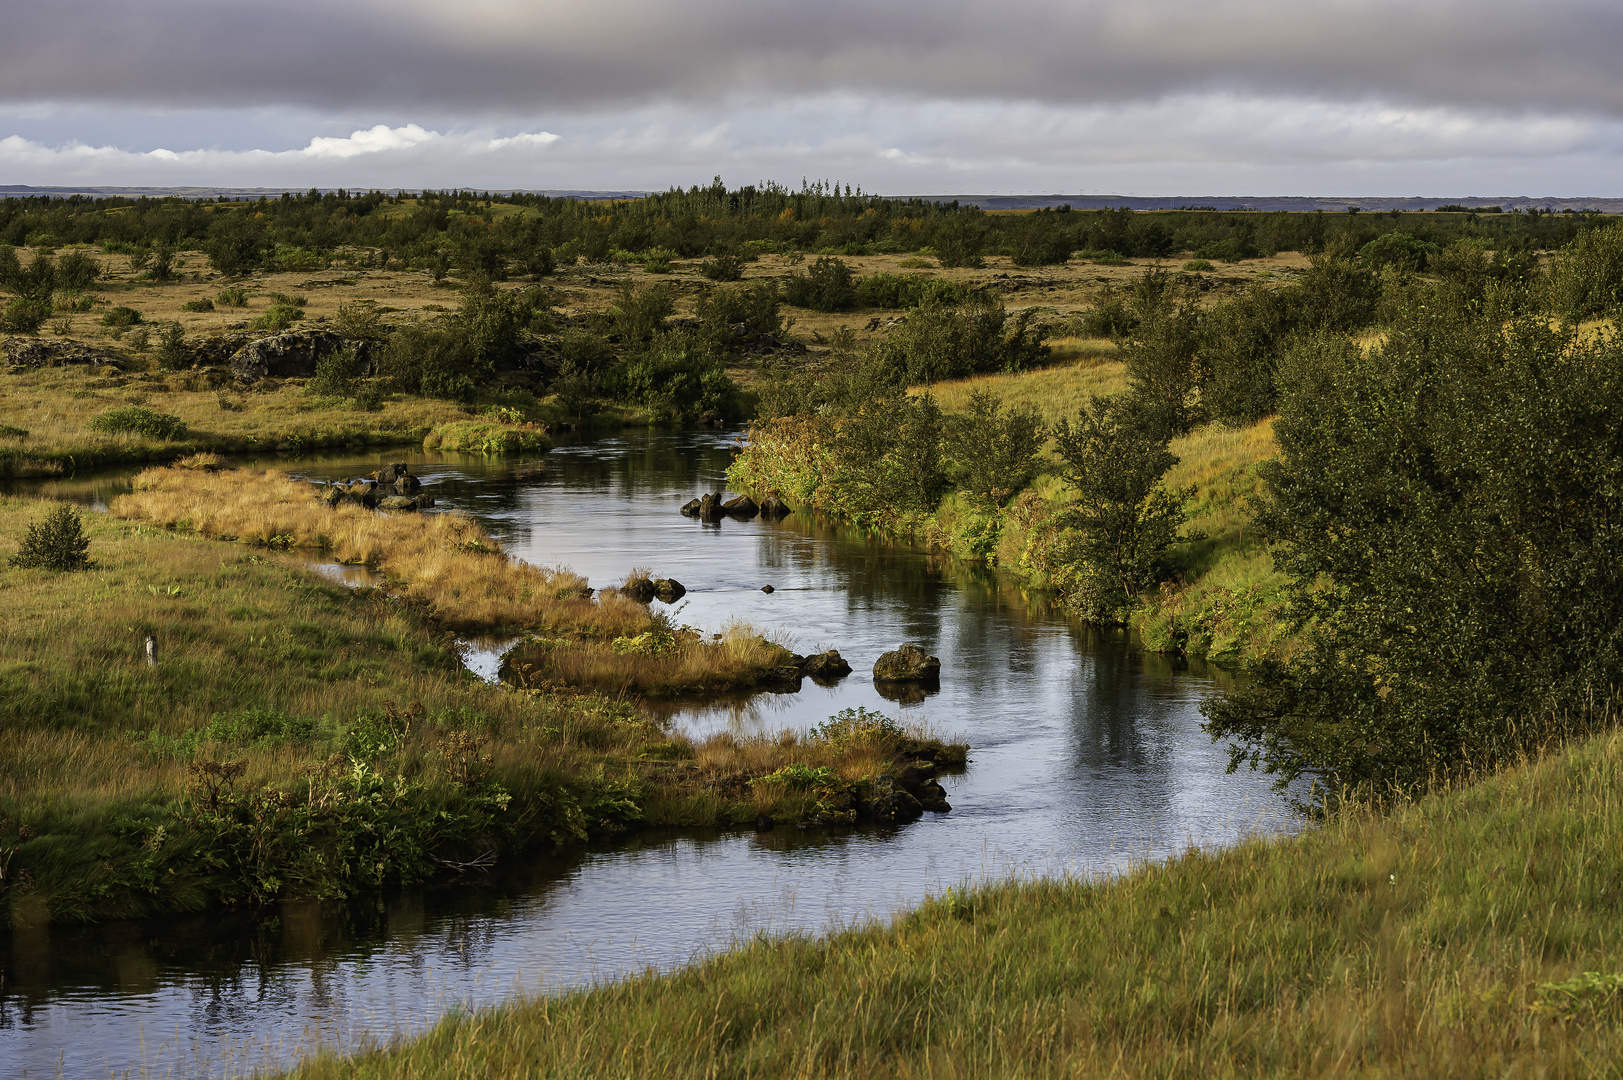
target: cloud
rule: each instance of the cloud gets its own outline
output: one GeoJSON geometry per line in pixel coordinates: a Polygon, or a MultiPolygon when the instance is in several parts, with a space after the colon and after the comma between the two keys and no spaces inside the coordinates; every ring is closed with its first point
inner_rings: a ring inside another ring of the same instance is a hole
{"type": "MultiPolygon", "coordinates": [[[[795,185],[806,175],[861,182],[869,191],[924,194],[1017,191],[1167,194],[1471,194],[1604,195],[1616,190],[1623,147],[1623,121],[1594,117],[1299,99],[1220,92],[1172,96],[1155,101],[1073,107],[1037,102],[899,100],[883,103],[852,93],[807,94],[789,105],[735,96],[714,109],[676,103],[593,116],[553,115],[510,134],[487,128],[463,130],[429,120],[359,128],[346,137],[319,135],[289,149],[132,148],[18,137],[0,140],[0,173],[8,182],[33,184],[420,187],[653,189],[706,182],[718,172],[733,184],[771,179],[795,185]]],[[[285,116],[274,127],[296,126],[285,116]]]]}
{"type": "Polygon", "coordinates": [[[1115,103],[1219,92],[1267,97],[1623,115],[1623,82],[1614,75],[1623,37],[1623,6],[1597,0],[1324,0],[1005,0],[820,0],[815,4],[777,0],[616,0],[610,5],[521,0],[269,0],[252,6],[208,0],[56,0],[52,4],[12,5],[0,46],[0,102],[119,101],[158,107],[289,106],[476,112],[489,119],[550,111],[636,108],[655,102],[714,102],[740,91],[781,100],[833,92],[963,101],[1034,101],[1056,104],[1115,103]]]}

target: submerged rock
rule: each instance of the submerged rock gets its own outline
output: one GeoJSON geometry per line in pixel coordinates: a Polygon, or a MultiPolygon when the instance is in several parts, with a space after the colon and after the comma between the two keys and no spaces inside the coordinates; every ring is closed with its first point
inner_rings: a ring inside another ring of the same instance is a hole
{"type": "Polygon", "coordinates": [[[791,512],[789,507],[776,496],[767,496],[759,505],[759,512],[762,517],[772,520],[777,520],[786,516],[791,512]]]}
{"type": "Polygon", "coordinates": [[[722,510],[730,516],[747,520],[759,515],[759,507],[748,495],[740,495],[722,505],[722,510]]]}
{"type": "Polygon", "coordinates": [[[655,597],[666,604],[673,604],[680,600],[688,591],[678,580],[667,578],[660,578],[653,582],[655,597]]]}

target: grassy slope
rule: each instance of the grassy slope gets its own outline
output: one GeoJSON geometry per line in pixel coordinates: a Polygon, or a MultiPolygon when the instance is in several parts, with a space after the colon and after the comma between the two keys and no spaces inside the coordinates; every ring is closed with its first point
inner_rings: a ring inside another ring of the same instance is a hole
{"type": "Polygon", "coordinates": [[[757,941],[683,971],[448,1019],[426,1036],[388,1053],[307,1063],[299,1077],[663,1076],[670,1077],[1408,1076],[1413,1077],[1617,1076],[1623,1066],[1623,954],[1616,926],[1623,867],[1623,737],[1614,733],[1466,788],[1379,815],[1352,812],[1296,839],[1251,842],[1219,853],[1194,853],[1105,884],[1041,881],[954,892],[894,921],[813,940],[757,941]]]}
{"type": "MultiPolygon", "coordinates": [[[[1287,651],[1292,641],[1274,618],[1284,581],[1255,531],[1247,537],[1248,501],[1257,492],[1257,466],[1276,452],[1270,419],[1240,430],[1212,424],[1174,440],[1170,448],[1180,459],[1165,479],[1174,488],[1194,488],[1185,534],[1203,537],[1179,551],[1185,567],[1185,580],[1167,585],[1132,617],[1133,626],[1148,647],[1162,652],[1178,649],[1224,662],[1287,651]]],[[[1046,424],[1073,417],[1090,396],[1120,393],[1128,387],[1124,365],[1091,348],[1082,359],[1022,374],[989,376],[933,385],[929,389],[946,412],[964,410],[973,391],[992,392],[1010,406],[1036,409],[1046,424]]],[[[993,556],[999,564],[1037,586],[1053,586],[1053,569],[1044,557],[1045,524],[1069,499],[1053,468],[1058,465],[1051,443],[1045,452],[1046,471],[1033,482],[1030,495],[1005,516],[993,556]]],[[[974,512],[951,498],[924,532],[963,555],[979,529],[974,512]]]]}
{"type": "MultiPolygon", "coordinates": [[[[369,885],[345,850],[358,828],[380,844],[375,884],[434,874],[434,855],[462,859],[646,825],[711,825],[753,820],[759,812],[797,821],[851,781],[900,768],[909,747],[895,740],[715,739],[696,745],[648,721],[626,700],[587,694],[526,692],[488,686],[468,675],[415,606],[322,580],[293,555],[177,534],[100,515],[85,516],[95,569],[69,575],[11,568],[11,542],[0,542],[0,590],[7,612],[0,624],[0,921],[83,920],[285,896],[340,895],[369,885]],[[196,767],[241,762],[230,806],[205,814],[196,767]],[[750,782],[795,763],[833,771],[822,786],[750,782]],[[158,640],[159,665],[147,667],[142,643],[149,632],[158,640]],[[422,707],[408,725],[383,722],[387,708],[404,717],[414,702],[422,707]]],[[[0,537],[15,538],[51,504],[0,498],[0,537]]]]}

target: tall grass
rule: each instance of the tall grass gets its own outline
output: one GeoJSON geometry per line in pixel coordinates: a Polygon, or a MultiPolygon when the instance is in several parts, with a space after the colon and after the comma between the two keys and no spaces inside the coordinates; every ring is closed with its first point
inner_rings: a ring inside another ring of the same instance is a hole
{"type": "Polygon", "coordinates": [[[302,1079],[514,1076],[809,1077],[1585,1077],[1618,1075],[1623,1057],[1623,946],[1617,934],[1617,866],[1623,862],[1623,738],[1612,734],[1470,787],[1376,814],[1351,807],[1294,840],[1254,840],[1222,852],[1195,851],[1113,881],[1037,880],[947,891],[911,914],[821,938],[759,939],[674,974],[650,974],[601,988],[451,1016],[426,1035],[389,1051],[310,1061],[293,1073],[302,1079]]]}
{"type": "Polygon", "coordinates": [[[181,468],[155,468],[136,475],[133,492],[116,499],[110,509],[114,516],[260,547],[308,549],[332,560],[375,568],[444,626],[461,630],[491,630],[536,627],[602,636],[641,632],[651,624],[646,608],[624,599],[592,600],[585,580],[571,571],[542,569],[504,555],[495,541],[467,514],[381,514],[349,502],[329,507],[319,499],[320,488],[278,472],[231,470],[212,472],[181,468]]]}

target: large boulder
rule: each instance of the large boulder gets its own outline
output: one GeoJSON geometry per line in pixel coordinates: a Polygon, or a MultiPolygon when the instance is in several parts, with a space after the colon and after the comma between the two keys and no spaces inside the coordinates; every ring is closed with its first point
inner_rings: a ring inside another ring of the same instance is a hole
{"type": "Polygon", "coordinates": [[[759,512],[762,517],[771,520],[777,520],[786,516],[791,512],[789,507],[775,495],[768,495],[759,505],[759,512]]]}
{"type": "Polygon", "coordinates": [[[916,798],[890,776],[881,774],[866,778],[856,784],[857,809],[860,817],[865,820],[890,824],[897,824],[915,820],[922,815],[924,808],[916,798]]]}
{"type": "Polygon", "coordinates": [[[109,349],[73,341],[50,341],[28,338],[11,338],[5,342],[3,350],[7,364],[12,366],[37,368],[76,364],[108,367],[122,371],[125,360],[123,356],[109,349]]]}
{"type": "Polygon", "coordinates": [[[930,685],[939,683],[940,663],[939,659],[926,653],[924,649],[912,643],[905,643],[895,650],[884,654],[874,663],[873,678],[876,683],[914,683],[930,685]]]}
{"type": "Polygon", "coordinates": [[[296,331],[262,338],[239,349],[230,359],[229,365],[238,382],[251,384],[265,378],[300,378],[314,375],[318,362],[347,345],[346,340],[338,334],[328,331],[296,331]]]}
{"type": "Polygon", "coordinates": [[[711,522],[719,521],[725,512],[720,493],[701,495],[698,515],[702,521],[711,522]]]}
{"type": "Polygon", "coordinates": [[[414,511],[418,509],[418,500],[412,497],[397,495],[390,495],[377,502],[377,509],[392,511],[414,511]]]}

